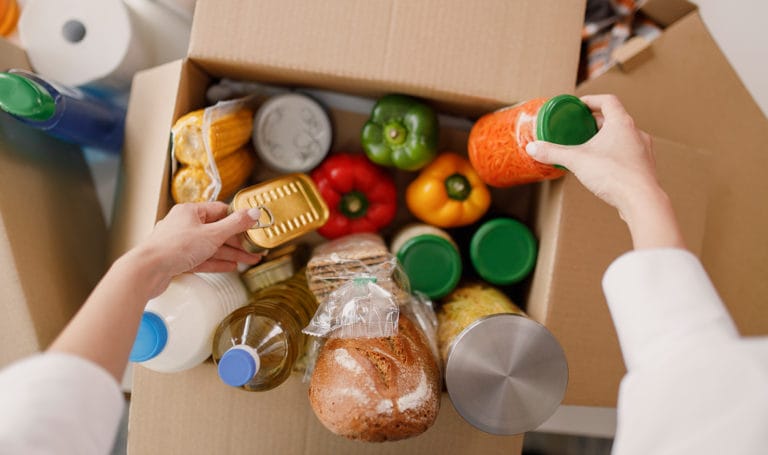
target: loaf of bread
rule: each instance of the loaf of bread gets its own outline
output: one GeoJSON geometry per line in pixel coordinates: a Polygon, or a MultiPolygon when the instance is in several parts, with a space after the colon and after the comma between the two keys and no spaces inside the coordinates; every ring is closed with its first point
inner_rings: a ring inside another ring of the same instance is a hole
{"type": "Polygon", "coordinates": [[[405,316],[401,315],[399,319],[399,328],[396,336],[385,338],[330,338],[320,352],[312,376],[309,389],[309,399],[314,412],[323,425],[332,432],[350,439],[375,442],[405,439],[424,433],[434,422],[440,409],[441,379],[437,363],[421,330],[405,316]]]}

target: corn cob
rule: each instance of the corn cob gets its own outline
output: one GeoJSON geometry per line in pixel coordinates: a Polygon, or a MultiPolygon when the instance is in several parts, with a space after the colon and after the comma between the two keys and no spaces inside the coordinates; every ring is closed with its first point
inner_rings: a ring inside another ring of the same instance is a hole
{"type": "Polygon", "coordinates": [[[222,185],[218,200],[224,200],[228,199],[248,181],[254,171],[255,163],[254,151],[249,147],[244,147],[216,162],[222,185]]]}
{"type": "Polygon", "coordinates": [[[215,159],[220,159],[230,154],[247,143],[251,137],[253,126],[253,111],[245,106],[224,115],[212,121],[207,133],[203,129],[203,118],[205,109],[200,109],[189,113],[177,120],[172,129],[173,150],[177,160],[182,164],[204,166],[209,159],[205,149],[204,134],[208,134],[212,154],[215,159]]]}
{"type": "Polygon", "coordinates": [[[176,203],[209,201],[213,190],[212,181],[210,177],[204,168],[196,166],[182,166],[175,174],[172,183],[172,194],[173,198],[176,203]]]}
{"type": "MultiPolygon", "coordinates": [[[[217,199],[226,200],[245,184],[253,172],[255,161],[252,150],[248,147],[244,147],[235,152],[228,155],[216,163],[221,181],[221,187],[217,199]]],[[[172,194],[174,201],[178,203],[187,202],[200,202],[212,200],[213,192],[213,180],[206,170],[199,166],[182,166],[174,176],[172,184],[172,194]]]]}

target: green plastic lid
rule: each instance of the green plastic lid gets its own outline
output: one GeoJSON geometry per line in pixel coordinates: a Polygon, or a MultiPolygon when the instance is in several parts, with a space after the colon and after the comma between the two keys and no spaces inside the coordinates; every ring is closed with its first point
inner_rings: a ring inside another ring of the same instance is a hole
{"type": "Polygon", "coordinates": [[[578,145],[586,142],[597,133],[597,125],[589,107],[578,98],[571,95],[559,95],[550,99],[540,108],[537,119],[536,139],[563,145],[578,145]]]}
{"type": "Polygon", "coordinates": [[[437,299],[443,297],[453,290],[460,280],[462,273],[462,264],[460,255],[456,248],[444,238],[430,234],[425,234],[413,237],[404,243],[397,253],[397,257],[404,269],[409,279],[412,290],[423,292],[432,299],[437,299]]]}
{"type": "Polygon", "coordinates": [[[484,223],[474,234],[470,243],[470,257],[473,265],[478,274],[485,280],[493,284],[502,285],[515,283],[524,279],[531,271],[535,263],[537,252],[536,240],[530,230],[523,224],[513,219],[507,218],[497,218],[484,223]]]}
{"type": "Polygon", "coordinates": [[[56,109],[55,103],[53,98],[48,91],[36,83],[22,76],[10,73],[2,72],[0,75],[0,108],[11,114],[31,120],[36,121],[43,121],[52,117],[56,109]]]}

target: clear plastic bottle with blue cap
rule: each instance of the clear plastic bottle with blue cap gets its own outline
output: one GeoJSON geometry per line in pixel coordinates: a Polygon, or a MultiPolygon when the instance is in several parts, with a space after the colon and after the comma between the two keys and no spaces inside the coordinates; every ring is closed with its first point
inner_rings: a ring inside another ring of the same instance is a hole
{"type": "Polygon", "coordinates": [[[129,359],[155,371],[169,373],[187,370],[204,362],[211,355],[211,340],[218,325],[229,313],[248,303],[248,293],[238,273],[185,273],[174,278],[165,292],[147,303],[129,359]]]}
{"type": "Polygon", "coordinates": [[[96,97],[80,89],[62,86],[33,73],[18,69],[11,69],[5,72],[0,72],[0,108],[25,124],[35,127],[63,140],[85,146],[89,146],[118,154],[122,149],[125,125],[125,109],[104,99],[96,97]]]}
{"type": "Polygon", "coordinates": [[[289,279],[263,289],[254,294],[249,304],[233,312],[221,322],[213,338],[213,359],[217,364],[218,375],[225,384],[249,391],[265,391],[278,386],[286,380],[305,351],[306,337],[301,331],[309,322],[317,308],[317,299],[308,289],[304,268],[289,279]]]}

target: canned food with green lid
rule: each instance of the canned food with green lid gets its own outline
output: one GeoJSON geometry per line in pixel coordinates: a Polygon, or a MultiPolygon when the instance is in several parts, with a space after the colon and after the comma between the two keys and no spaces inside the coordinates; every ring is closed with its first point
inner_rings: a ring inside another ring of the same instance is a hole
{"type": "Polygon", "coordinates": [[[453,290],[458,283],[462,275],[462,263],[460,254],[457,246],[448,233],[441,229],[426,224],[414,223],[403,228],[396,234],[391,243],[391,250],[401,264],[409,280],[412,290],[422,292],[432,299],[441,298],[453,290]]]}

